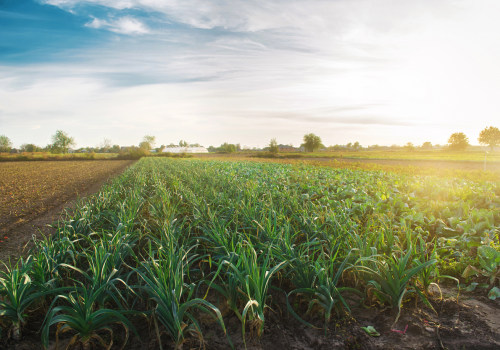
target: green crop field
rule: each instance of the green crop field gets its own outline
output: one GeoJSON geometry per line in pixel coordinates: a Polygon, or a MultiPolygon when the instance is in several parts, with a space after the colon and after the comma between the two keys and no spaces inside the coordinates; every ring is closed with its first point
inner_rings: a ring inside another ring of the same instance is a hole
{"type": "Polygon", "coordinates": [[[467,287],[483,285],[491,300],[499,295],[500,240],[500,187],[498,182],[407,175],[384,172],[326,168],[308,165],[218,161],[214,160],[143,158],[95,195],[80,203],[70,217],[60,224],[56,234],[36,243],[28,258],[22,259],[1,273],[0,283],[2,327],[19,340],[25,331],[40,327],[42,342],[45,346],[68,333],[70,345],[79,342],[88,347],[92,344],[117,344],[137,342],[146,319],[156,348],[170,344],[179,347],[189,339],[201,340],[208,329],[207,346],[220,333],[221,348],[240,347],[262,335],[278,310],[303,326],[328,332],[335,328],[335,323],[357,308],[389,309],[393,326],[405,313],[407,300],[412,300],[433,312],[437,296],[430,291],[437,283],[460,283],[467,287]],[[227,331],[229,318],[238,322],[236,335],[227,331]]]}

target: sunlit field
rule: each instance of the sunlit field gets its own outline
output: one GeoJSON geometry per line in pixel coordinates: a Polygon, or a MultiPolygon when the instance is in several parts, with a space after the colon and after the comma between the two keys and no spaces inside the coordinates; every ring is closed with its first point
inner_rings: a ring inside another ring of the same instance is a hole
{"type": "Polygon", "coordinates": [[[113,153],[72,153],[56,154],[48,152],[24,152],[20,153],[0,153],[0,162],[5,161],[43,161],[66,160],[90,160],[99,159],[97,160],[116,159],[119,154],[113,153]]]}
{"type": "Polygon", "coordinates": [[[361,309],[390,310],[388,325],[374,324],[377,328],[405,326],[397,322],[408,313],[410,299],[432,315],[440,298],[436,286],[444,284],[465,287],[478,286],[494,300],[498,295],[500,188],[496,182],[399,174],[392,172],[339,169],[301,164],[286,164],[188,159],[143,158],[97,194],[80,203],[72,214],[60,223],[56,234],[39,241],[27,257],[10,266],[0,277],[4,326],[18,339],[42,324],[41,340],[45,347],[59,339],[79,339],[84,345],[100,341],[104,344],[129,342],[139,348],[141,341],[136,331],[147,332],[150,346],[180,346],[185,343],[199,345],[204,336],[208,348],[216,342],[220,348],[243,348],[265,334],[277,321],[274,315],[278,310],[304,327],[331,332],[354,311],[361,309]],[[149,331],[143,327],[147,318],[149,331]]]}
{"type": "Polygon", "coordinates": [[[392,159],[366,158],[328,157],[328,153],[314,153],[317,157],[307,157],[300,153],[286,153],[275,155],[270,155],[269,153],[241,152],[243,153],[219,154],[198,154],[193,156],[200,159],[207,159],[233,161],[304,165],[310,165],[343,169],[375,171],[382,171],[408,175],[423,175],[436,177],[453,178],[460,178],[472,180],[480,180],[498,182],[500,181],[500,162],[488,161],[485,166],[484,161],[463,161],[453,160],[449,161],[431,160],[392,159]]]}
{"type": "Polygon", "coordinates": [[[456,0],[423,1],[367,0],[255,0],[233,1],[177,0],[0,0],[0,349],[93,350],[183,350],[500,349],[500,20],[500,1],[456,0]]]}
{"type": "MultiPolygon", "coordinates": [[[[500,162],[500,152],[496,151],[471,150],[467,151],[431,150],[433,151],[416,150],[412,151],[399,150],[391,151],[365,150],[359,151],[331,151],[308,153],[303,153],[303,157],[324,157],[374,159],[391,159],[414,160],[439,160],[444,161],[448,160],[453,161],[484,161],[486,157],[486,162],[500,162]]],[[[287,155],[285,152],[283,155],[287,155]]]]}

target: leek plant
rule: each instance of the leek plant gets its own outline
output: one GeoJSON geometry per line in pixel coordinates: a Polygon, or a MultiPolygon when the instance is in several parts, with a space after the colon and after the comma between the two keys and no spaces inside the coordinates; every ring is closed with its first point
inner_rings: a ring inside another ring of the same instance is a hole
{"type": "Polygon", "coordinates": [[[389,304],[393,309],[397,310],[397,312],[394,324],[398,321],[400,315],[403,299],[407,293],[417,292],[416,289],[409,288],[412,277],[417,276],[420,271],[431,265],[435,264],[437,260],[433,259],[423,262],[413,261],[413,268],[411,265],[411,257],[412,251],[410,248],[407,253],[399,256],[395,253],[381,261],[373,258],[367,258],[376,264],[376,268],[365,266],[357,266],[358,271],[365,273],[368,279],[368,285],[373,288],[374,295],[382,302],[389,304]]]}
{"type": "Polygon", "coordinates": [[[105,337],[106,328],[120,322],[127,330],[132,328],[119,316],[133,312],[124,308],[145,309],[154,322],[160,348],[162,335],[166,333],[179,348],[189,334],[202,338],[199,313],[208,313],[225,328],[219,308],[196,294],[203,283],[218,292],[241,322],[243,339],[248,328],[258,335],[262,334],[270,304],[269,288],[280,289],[286,294],[289,311],[298,319],[321,317],[325,330],[336,313],[340,316],[351,307],[349,297],[357,297],[362,288],[397,311],[398,319],[405,294],[415,292],[425,301],[426,290],[439,276],[437,258],[455,264],[469,245],[483,245],[467,273],[488,275],[492,284],[498,283],[499,257],[495,250],[498,246],[498,188],[494,183],[415,177],[391,173],[332,169],[301,164],[276,164],[143,158],[97,194],[81,202],[61,223],[55,235],[36,242],[30,258],[0,274],[0,317],[12,323],[13,334],[17,337],[35,303],[44,308],[49,294],[73,286],[70,294],[56,297],[43,328],[44,343],[48,345],[48,330],[59,323],[58,336],[65,332],[75,332],[72,342],[89,347],[98,343],[110,346],[112,338],[105,337]],[[437,244],[441,241],[457,242],[446,247],[445,256],[437,244]],[[298,308],[302,302],[308,306],[298,308]]]}
{"type": "MultiPolygon", "coordinates": [[[[157,250],[155,257],[151,249],[147,260],[141,263],[139,268],[134,269],[142,283],[140,287],[145,293],[148,299],[155,304],[152,314],[154,320],[158,319],[168,334],[176,344],[176,348],[180,348],[187,333],[195,334],[202,340],[202,331],[193,311],[199,311],[213,315],[225,332],[225,326],[219,309],[204,299],[193,297],[196,285],[186,283],[186,278],[190,268],[196,258],[180,248],[175,250],[173,244],[169,247],[162,247],[157,250]]],[[[157,338],[162,349],[160,333],[157,329],[157,338]]]]}
{"type": "Polygon", "coordinates": [[[208,285],[207,295],[211,287],[221,294],[225,299],[226,303],[229,308],[238,318],[241,322],[243,321],[239,307],[239,302],[241,298],[241,293],[243,289],[240,278],[237,274],[232,273],[231,268],[227,265],[232,265],[239,269],[242,262],[239,258],[239,250],[241,250],[241,244],[238,244],[236,252],[230,253],[226,257],[222,257],[216,264],[218,268],[212,280],[208,285]],[[213,283],[218,278],[220,283],[213,283]]]}
{"type": "MultiPolygon", "coordinates": [[[[413,245],[408,246],[408,250],[412,249],[413,259],[414,263],[419,266],[426,261],[437,261],[437,246],[434,240],[429,244],[423,240],[420,234],[413,243],[413,245]]],[[[430,264],[422,268],[421,268],[418,274],[418,280],[422,286],[425,293],[428,293],[430,285],[434,285],[440,287],[432,280],[435,280],[439,274],[436,264],[430,264]]]]}
{"type": "Polygon", "coordinates": [[[33,265],[33,261],[31,257],[26,261],[21,258],[15,266],[8,266],[4,264],[5,270],[0,270],[0,318],[6,319],[12,323],[10,330],[13,340],[20,340],[22,335],[22,329],[26,322],[28,308],[34,304],[39,299],[52,291],[40,290],[29,275],[33,265]]]}
{"type": "Polygon", "coordinates": [[[71,263],[75,264],[75,246],[74,242],[59,232],[53,236],[43,237],[43,240],[37,240],[34,236],[34,247],[31,251],[32,262],[31,267],[31,274],[33,281],[41,291],[53,289],[60,286],[63,279],[60,272],[61,264],[71,263]]]}
{"type": "Polygon", "coordinates": [[[333,311],[339,316],[342,309],[350,311],[349,306],[342,294],[348,292],[362,296],[362,293],[353,288],[339,286],[339,282],[342,275],[347,268],[347,264],[349,259],[349,255],[341,262],[337,261],[338,249],[332,257],[323,253],[321,257],[315,260],[305,264],[300,262],[292,280],[297,288],[287,294],[287,305],[288,309],[293,316],[301,322],[309,326],[314,327],[313,325],[305,321],[294,311],[289,302],[290,295],[306,295],[309,300],[307,311],[307,315],[313,311],[315,306],[319,307],[322,311],[324,315],[324,329],[327,330],[327,326],[333,311]]]}
{"type": "Polygon", "coordinates": [[[49,344],[49,330],[51,326],[57,325],[55,349],[57,350],[58,346],[59,335],[68,332],[75,332],[68,345],[67,348],[79,343],[81,344],[84,350],[91,349],[93,341],[97,341],[101,345],[109,349],[113,346],[114,333],[111,327],[114,324],[120,324],[124,329],[126,334],[121,348],[124,348],[128,340],[130,329],[135,330],[129,320],[125,316],[126,312],[121,309],[100,308],[99,303],[106,291],[106,285],[101,285],[103,286],[86,288],[85,286],[78,287],[66,295],[62,294],[56,296],[48,313],[44,321],[42,332],[42,344],[46,349],[49,344]],[[107,344],[101,334],[106,331],[110,337],[107,344]],[[55,306],[59,300],[63,301],[68,305],[63,305],[55,306]]]}
{"type": "Polygon", "coordinates": [[[238,281],[244,303],[243,311],[241,312],[242,330],[243,339],[245,342],[245,330],[247,315],[250,321],[251,328],[256,330],[257,336],[261,335],[264,327],[265,319],[265,310],[268,306],[266,302],[271,280],[276,273],[286,266],[286,261],[278,262],[272,267],[271,250],[266,253],[257,254],[253,246],[248,245],[243,248],[241,253],[237,259],[226,260],[223,262],[229,266],[225,276],[232,275],[227,278],[238,281]]]}
{"type": "Polygon", "coordinates": [[[101,291],[96,296],[96,301],[100,306],[104,306],[111,301],[118,305],[123,306],[122,302],[126,304],[126,296],[123,295],[123,291],[116,285],[121,285],[127,291],[134,295],[133,291],[123,279],[119,272],[120,265],[117,265],[117,258],[114,254],[109,252],[101,240],[100,244],[95,246],[92,250],[83,252],[84,260],[88,266],[88,270],[85,271],[75,266],[67,264],[60,264],[62,266],[80,273],[85,279],[90,289],[101,291]]]}

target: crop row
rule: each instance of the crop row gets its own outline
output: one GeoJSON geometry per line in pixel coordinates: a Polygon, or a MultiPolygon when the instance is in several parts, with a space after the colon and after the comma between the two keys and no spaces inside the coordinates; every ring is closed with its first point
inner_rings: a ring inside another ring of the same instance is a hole
{"type": "Polygon", "coordinates": [[[200,314],[211,315],[225,333],[224,317],[234,315],[240,320],[243,342],[248,331],[258,336],[263,333],[272,293],[281,293],[289,313],[305,325],[328,329],[331,317],[341,317],[358,304],[384,304],[394,309],[394,323],[398,319],[404,299],[412,294],[432,309],[428,287],[445,277],[455,280],[466,270],[468,275],[487,276],[493,292],[498,281],[500,208],[500,189],[496,183],[406,176],[380,172],[366,172],[295,165],[145,158],[141,160],[98,194],[81,203],[68,219],[60,223],[56,234],[37,242],[29,257],[7,268],[0,276],[0,316],[6,332],[19,341],[23,330],[41,309],[44,316],[41,335],[44,347],[67,331],[72,334],[70,344],[82,343],[85,349],[93,343],[110,346],[118,331],[124,334],[124,346],[130,331],[136,333],[137,320],[143,317],[149,320],[160,347],[166,340],[164,333],[177,347],[193,335],[201,340],[206,321],[200,314]]]}

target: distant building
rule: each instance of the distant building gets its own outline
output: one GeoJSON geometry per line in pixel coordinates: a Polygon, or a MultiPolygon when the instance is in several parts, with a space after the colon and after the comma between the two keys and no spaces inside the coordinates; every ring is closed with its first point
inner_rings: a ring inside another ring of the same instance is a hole
{"type": "Polygon", "coordinates": [[[204,147],[169,147],[164,149],[162,152],[165,153],[208,153],[208,150],[204,147]]]}

